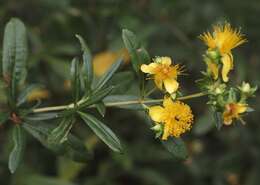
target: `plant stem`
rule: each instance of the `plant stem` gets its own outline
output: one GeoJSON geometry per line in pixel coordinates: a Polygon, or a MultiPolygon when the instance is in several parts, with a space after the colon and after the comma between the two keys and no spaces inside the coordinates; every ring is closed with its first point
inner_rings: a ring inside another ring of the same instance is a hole
{"type": "MultiPolygon", "coordinates": [[[[124,105],[142,104],[150,104],[159,103],[163,101],[163,99],[156,99],[154,100],[133,100],[129,101],[113,102],[109,102],[105,103],[106,108],[107,107],[110,107],[124,105]]],[[[74,104],[70,104],[68,105],[56,106],[50,107],[38,108],[33,110],[33,113],[39,113],[43,112],[58,111],[68,109],[72,109],[74,108],[74,104]]],[[[181,97],[177,98],[177,100],[185,100],[194,98],[201,97],[206,95],[206,93],[200,92],[201,93],[197,93],[181,97]]],[[[91,106],[88,108],[92,108],[96,106],[91,106]]],[[[79,101],[79,106],[82,102],[79,101]]]]}

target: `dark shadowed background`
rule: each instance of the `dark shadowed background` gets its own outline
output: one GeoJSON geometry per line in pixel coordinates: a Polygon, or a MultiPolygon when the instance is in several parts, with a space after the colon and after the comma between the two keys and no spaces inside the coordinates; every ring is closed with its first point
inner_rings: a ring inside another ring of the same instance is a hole
{"type": "MultiPolygon", "coordinates": [[[[187,94],[199,91],[194,81],[200,77],[200,73],[205,67],[202,61],[202,54],[206,48],[197,36],[210,28],[212,24],[222,21],[229,21],[234,27],[241,27],[249,42],[234,50],[235,68],[232,72],[231,83],[239,84],[243,81],[248,81],[255,85],[260,85],[260,23],[259,19],[260,11],[260,0],[239,1],[235,0],[222,0],[214,1],[200,0],[194,1],[182,0],[62,0],[0,0],[0,40],[2,41],[5,23],[12,17],[18,17],[24,22],[28,30],[30,50],[28,63],[29,69],[28,82],[45,84],[46,90],[38,95],[44,98],[44,105],[59,105],[71,102],[70,88],[68,82],[69,65],[72,58],[80,54],[80,47],[74,35],[79,34],[85,38],[96,60],[95,70],[97,75],[116,58],[117,53],[122,51],[124,47],[121,35],[122,28],[126,28],[134,32],[143,42],[151,56],[171,56],[175,62],[185,65],[188,74],[180,78],[182,91],[187,94]]],[[[191,132],[185,134],[184,139],[188,147],[190,158],[186,161],[176,161],[158,142],[144,120],[143,115],[139,112],[115,109],[108,109],[104,120],[120,138],[123,144],[125,151],[123,155],[113,153],[86,127],[82,124],[76,124],[73,132],[80,136],[95,153],[94,159],[85,164],[76,163],[64,158],[57,157],[32,138],[29,138],[25,158],[22,164],[14,175],[10,174],[7,167],[8,155],[10,151],[10,130],[8,126],[0,127],[0,185],[134,185],[226,185],[258,185],[260,181],[260,143],[259,108],[260,99],[257,92],[257,97],[251,101],[253,109],[257,110],[245,118],[247,125],[243,126],[239,122],[218,132],[215,128],[212,115],[208,113],[208,109],[205,98],[196,99],[186,102],[191,105],[195,115],[195,123],[191,132]]],[[[131,79],[119,79],[122,84],[116,93],[123,93],[134,94],[136,86],[131,79]]],[[[131,69],[130,65],[126,62],[122,70],[131,69]]],[[[4,101],[2,93],[0,91],[0,101],[4,101]]]]}

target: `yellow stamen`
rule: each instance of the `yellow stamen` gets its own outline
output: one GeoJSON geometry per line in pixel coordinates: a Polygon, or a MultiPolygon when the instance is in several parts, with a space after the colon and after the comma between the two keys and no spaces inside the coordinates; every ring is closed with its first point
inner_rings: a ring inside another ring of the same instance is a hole
{"type": "Polygon", "coordinates": [[[141,71],[145,73],[147,73],[153,76],[152,78],[153,78],[157,87],[162,90],[163,88],[164,87],[167,92],[171,94],[172,93],[176,92],[179,86],[179,83],[177,82],[177,78],[182,72],[183,68],[178,65],[172,65],[172,62],[170,58],[168,57],[156,57],[153,62],[147,65],[145,64],[141,65],[141,71]]]}
{"type": "Polygon", "coordinates": [[[166,141],[169,136],[177,137],[180,137],[180,135],[191,129],[191,125],[193,122],[193,115],[191,110],[189,106],[179,101],[173,102],[171,98],[165,98],[163,102],[163,107],[161,106],[154,106],[149,108],[149,114],[152,120],[158,123],[158,124],[162,124],[164,125],[164,129],[162,139],[166,141]]]}

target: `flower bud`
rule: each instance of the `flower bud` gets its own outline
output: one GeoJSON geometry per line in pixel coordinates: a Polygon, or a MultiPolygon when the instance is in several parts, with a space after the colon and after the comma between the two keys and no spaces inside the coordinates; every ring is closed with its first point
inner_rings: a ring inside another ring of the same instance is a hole
{"type": "Polygon", "coordinates": [[[250,89],[250,84],[248,83],[243,82],[241,86],[241,89],[240,90],[244,93],[249,93],[251,88],[250,89]]]}
{"type": "Polygon", "coordinates": [[[252,96],[255,92],[257,89],[257,87],[251,87],[249,83],[243,82],[241,86],[238,87],[238,88],[241,92],[242,93],[247,96],[252,96]]]}
{"type": "Polygon", "coordinates": [[[172,93],[171,96],[171,97],[174,101],[177,97],[177,94],[176,93],[172,93]]]}
{"type": "Polygon", "coordinates": [[[221,88],[216,88],[215,91],[216,94],[221,94],[223,92],[221,88]]]}
{"type": "Polygon", "coordinates": [[[206,52],[206,54],[210,59],[215,60],[219,58],[220,56],[219,52],[216,50],[210,50],[206,52]]]}
{"type": "Polygon", "coordinates": [[[156,124],[155,126],[151,127],[151,130],[154,130],[155,132],[159,132],[163,130],[163,128],[161,124],[156,124]]]}
{"type": "Polygon", "coordinates": [[[162,124],[157,124],[150,129],[153,130],[155,133],[155,138],[160,138],[161,137],[163,133],[163,129],[164,129],[162,124]]]}

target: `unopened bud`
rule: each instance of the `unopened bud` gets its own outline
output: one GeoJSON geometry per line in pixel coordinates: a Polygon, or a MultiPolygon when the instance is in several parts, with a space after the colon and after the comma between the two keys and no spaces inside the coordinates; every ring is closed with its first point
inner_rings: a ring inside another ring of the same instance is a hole
{"type": "Polygon", "coordinates": [[[247,83],[243,82],[240,89],[243,93],[249,93],[251,88],[249,83],[247,83]]]}
{"type": "Polygon", "coordinates": [[[211,51],[207,51],[206,53],[208,57],[214,60],[218,59],[220,56],[219,52],[215,50],[209,50],[211,51]]]}
{"type": "Polygon", "coordinates": [[[150,129],[156,131],[154,132],[158,132],[162,131],[162,125],[161,124],[157,124],[150,129]]]}
{"type": "Polygon", "coordinates": [[[171,97],[174,101],[177,97],[177,94],[176,93],[172,93],[171,96],[171,97]]]}
{"type": "Polygon", "coordinates": [[[216,88],[215,91],[216,94],[221,94],[223,92],[220,88],[216,88]]]}
{"type": "Polygon", "coordinates": [[[242,94],[245,94],[243,95],[250,97],[248,96],[253,96],[255,92],[257,89],[257,87],[251,87],[249,83],[243,82],[241,86],[239,87],[238,87],[242,94]]]}

